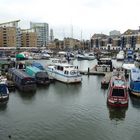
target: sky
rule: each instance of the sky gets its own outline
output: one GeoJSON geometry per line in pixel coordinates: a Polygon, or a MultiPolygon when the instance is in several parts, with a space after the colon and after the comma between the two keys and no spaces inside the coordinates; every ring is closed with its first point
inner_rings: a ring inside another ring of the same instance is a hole
{"type": "Polygon", "coordinates": [[[49,24],[49,27],[53,29],[54,33],[54,37],[59,39],[63,39],[63,37],[71,37],[79,39],[90,39],[94,33],[99,33],[108,34],[112,30],[117,30],[122,33],[129,29],[138,29],[140,24],[140,11],[139,13],[140,0],[0,0],[0,23],[21,19],[19,26],[24,29],[30,28],[30,21],[35,22],[45,22],[49,24]]]}

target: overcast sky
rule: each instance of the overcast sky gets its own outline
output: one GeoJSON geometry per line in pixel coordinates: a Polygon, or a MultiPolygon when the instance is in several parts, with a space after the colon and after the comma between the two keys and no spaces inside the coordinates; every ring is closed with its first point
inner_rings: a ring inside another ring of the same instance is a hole
{"type": "Polygon", "coordinates": [[[102,33],[109,34],[109,31],[114,30],[118,30],[122,33],[129,28],[132,29],[138,29],[140,22],[140,0],[0,0],[0,23],[8,21],[20,19],[20,28],[29,28],[30,21],[37,22],[45,22],[49,23],[50,28],[54,28],[54,34],[56,38],[71,37],[81,39],[88,39],[95,33],[102,33]]]}

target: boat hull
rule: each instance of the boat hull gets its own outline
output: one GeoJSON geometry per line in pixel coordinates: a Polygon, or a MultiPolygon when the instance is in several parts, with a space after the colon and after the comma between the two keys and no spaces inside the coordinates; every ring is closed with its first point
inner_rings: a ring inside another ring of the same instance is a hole
{"type": "Polygon", "coordinates": [[[73,83],[78,83],[82,82],[82,77],[80,76],[67,76],[54,71],[47,71],[49,76],[50,76],[57,80],[68,84],[73,83]]]}
{"type": "Polygon", "coordinates": [[[7,96],[0,96],[0,103],[3,103],[8,102],[9,98],[9,95],[5,95],[7,96]]]}
{"type": "Polygon", "coordinates": [[[114,101],[114,103],[109,101],[109,98],[107,102],[109,106],[120,107],[127,107],[128,105],[128,101],[125,102],[127,103],[125,103],[114,101]]]}
{"type": "Polygon", "coordinates": [[[135,96],[140,97],[140,92],[136,92],[132,90],[130,90],[130,94],[135,96]]]}

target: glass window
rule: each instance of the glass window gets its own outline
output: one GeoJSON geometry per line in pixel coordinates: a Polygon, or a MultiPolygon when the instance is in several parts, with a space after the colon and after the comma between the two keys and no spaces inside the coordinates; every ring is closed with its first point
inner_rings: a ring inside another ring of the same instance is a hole
{"type": "Polygon", "coordinates": [[[125,96],[124,93],[124,89],[118,89],[120,88],[115,89],[115,87],[112,91],[112,96],[120,96],[124,97],[125,96]]]}

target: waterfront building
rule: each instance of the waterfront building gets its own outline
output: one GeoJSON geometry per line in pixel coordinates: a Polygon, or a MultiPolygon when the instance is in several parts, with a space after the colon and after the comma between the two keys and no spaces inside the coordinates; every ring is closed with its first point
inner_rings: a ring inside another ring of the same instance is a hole
{"type": "Polygon", "coordinates": [[[21,43],[22,47],[37,47],[37,34],[32,30],[34,29],[25,29],[27,30],[22,30],[21,39],[21,43]]]}
{"type": "Polygon", "coordinates": [[[97,48],[100,49],[100,47],[104,47],[102,46],[106,44],[106,42],[105,38],[106,40],[108,36],[104,34],[94,34],[91,38],[92,42],[92,46],[93,48],[97,48]]]}
{"type": "Polygon", "coordinates": [[[16,47],[21,47],[21,30],[18,26],[18,22],[21,20],[15,20],[17,21],[13,21],[2,23],[0,25],[0,47],[14,47],[18,48],[16,47]]]}
{"type": "Polygon", "coordinates": [[[78,39],[70,38],[64,38],[64,48],[69,49],[74,49],[82,47],[81,46],[81,44],[79,40],[78,39]]]}
{"type": "Polygon", "coordinates": [[[103,50],[119,50],[120,48],[121,41],[120,36],[110,36],[103,34],[94,34],[91,39],[92,44],[91,42],[93,48],[97,48],[103,50]]]}
{"type": "Polygon", "coordinates": [[[128,29],[128,30],[124,32],[121,36],[121,47],[124,49],[139,50],[140,48],[140,30],[136,30],[128,29]]]}
{"type": "Polygon", "coordinates": [[[34,30],[37,34],[37,47],[46,47],[48,45],[49,41],[49,24],[47,23],[40,23],[30,22],[30,28],[34,30]]]}

